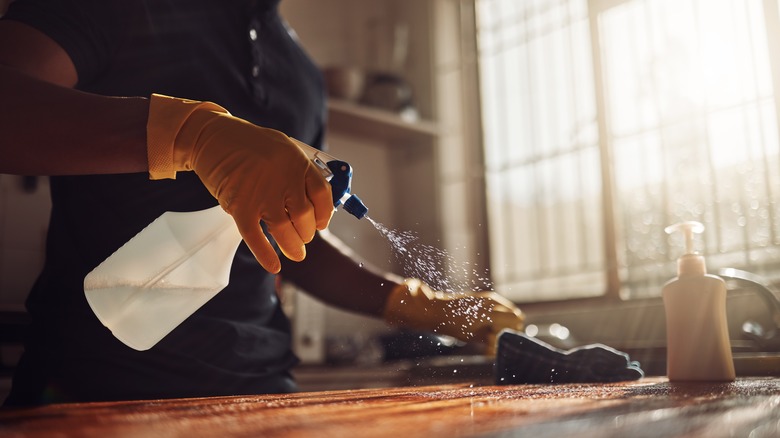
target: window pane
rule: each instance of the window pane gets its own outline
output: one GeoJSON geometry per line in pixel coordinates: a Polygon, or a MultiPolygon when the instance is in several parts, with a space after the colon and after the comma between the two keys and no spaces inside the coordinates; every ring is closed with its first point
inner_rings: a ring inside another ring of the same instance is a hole
{"type": "Polygon", "coordinates": [[[676,261],[682,250],[679,236],[669,237],[663,231],[667,225],[686,219],[705,223],[705,234],[695,245],[706,257],[711,271],[725,266],[742,269],[780,280],[780,189],[780,164],[777,113],[770,57],[766,26],[778,19],[764,20],[764,0],[627,0],[619,2],[576,0],[477,0],[480,66],[492,258],[495,286],[516,300],[557,299],[604,293],[606,266],[619,266],[623,297],[658,296],[663,283],[675,275],[676,261]],[[617,260],[606,260],[600,159],[609,155],[615,206],[617,260]],[[597,114],[592,47],[600,52],[605,114],[597,114]],[[591,41],[588,4],[611,6],[595,12],[599,41],[591,41]],[[599,117],[606,129],[599,140],[599,117]]]}
{"type": "Polygon", "coordinates": [[[777,278],[778,211],[773,199],[777,196],[777,127],[761,0],[634,0],[605,11],[599,17],[600,40],[608,105],[606,119],[612,151],[620,234],[625,237],[620,249],[624,295],[631,297],[657,295],[663,282],[674,275],[675,261],[682,249],[678,236],[671,238],[662,233],[664,226],[683,220],[698,220],[707,226],[698,248],[706,256],[710,270],[730,266],[777,278]]]}
{"type": "Polygon", "coordinates": [[[518,301],[559,299],[603,294],[605,289],[605,269],[600,166],[588,19],[585,1],[552,0],[518,1],[481,0],[477,2],[483,120],[488,188],[492,274],[495,288],[518,301]]]}

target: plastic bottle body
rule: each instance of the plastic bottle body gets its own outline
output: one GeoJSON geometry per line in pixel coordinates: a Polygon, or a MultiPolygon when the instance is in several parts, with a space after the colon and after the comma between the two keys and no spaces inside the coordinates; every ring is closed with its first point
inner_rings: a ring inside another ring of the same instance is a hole
{"type": "Polygon", "coordinates": [[[729,337],[726,313],[726,291],[725,282],[719,277],[712,275],[682,275],[667,283],[663,288],[662,294],[666,316],[667,342],[667,375],[670,381],[734,381],[735,373],[729,337]]]}
{"type": "MultiPolygon", "coordinates": [[[[84,280],[84,291],[88,303],[97,317],[118,339],[131,348],[141,351],[151,348],[192,314],[228,285],[233,258],[242,238],[232,217],[219,206],[193,212],[166,212],[159,217],[88,274],[84,280]]],[[[352,174],[350,165],[292,138],[330,183],[334,197],[334,208],[343,204],[345,210],[360,220],[369,211],[358,197],[349,193],[352,174]]]]}
{"type": "Polygon", "coordinates": [[[208,209],[195,212],[166,212],[86,276],[84,286],[86,299],[96,316],[117,338],[130,347],[140,351],[149,349],[198,309],[227,286],[233,258],[242,238],[231,216],[223,211],[219,205],[208,209]]]}

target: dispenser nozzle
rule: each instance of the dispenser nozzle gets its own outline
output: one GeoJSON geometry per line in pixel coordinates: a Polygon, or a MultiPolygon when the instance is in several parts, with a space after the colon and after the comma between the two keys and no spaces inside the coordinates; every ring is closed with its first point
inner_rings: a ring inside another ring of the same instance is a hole
{"type": "Polygon", "coordinates": [[[689,275],[702,275],[706,274],[706,266],[704,257],[694,252],[693,247],[693,233],[698,234],[704,232],[704,225],[695,221],[685,221],[664,228],[666,233],[671,234],[677,231],[681,231],[684,235],[685,239],[685,253],[678,258],[677,265],[678,276],[689,275]]]}
{"type": "Polygon", "coordinates": [[[693,245],[693,234],[701,234],[704,230],[704,226],[702,223],[694,221],[686,221],[671,225],[665,228],[665,232],[670,235],[678,231],[683,233],[685,241],[685,254],[694,254],[693,245]]]}

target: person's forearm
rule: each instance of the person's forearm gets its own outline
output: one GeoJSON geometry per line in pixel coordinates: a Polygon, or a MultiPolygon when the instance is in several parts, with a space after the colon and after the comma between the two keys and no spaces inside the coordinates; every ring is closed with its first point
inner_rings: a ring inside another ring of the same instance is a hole
{"type": "Polygon", "coordinates": [[[282,277],[291,281],[308,293],[328,304],[342,309],[378,317],[383,315],[387,298],[403,279],[390,273],[381,273],[358,260],[352,252],[334,236],[326,231],[318,234],[312,242],[307,245],[307,257],[301,262],[283,260],[282,277]]]}
{"type": "Polygon", "coordinates": [[[144,98],[124,98],[99,96],[47,83],[21,73],[14,69],[0,65],[0,173],[27,175],[65,175],[143,172],[148,169],[146,147],[146,122],[148,114],[148,101],[144,98]]]}

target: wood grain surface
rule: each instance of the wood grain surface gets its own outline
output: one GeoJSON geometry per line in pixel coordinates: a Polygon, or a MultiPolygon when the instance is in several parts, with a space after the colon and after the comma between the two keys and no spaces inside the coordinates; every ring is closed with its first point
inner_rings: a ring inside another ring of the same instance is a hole
{"type": "Polygon", "coordinates": [[[395,437],[412,438],[498,436],[560,437],[565,436],[589,437],[686,436],[717,437],[721,436],[756,437],[780,436],[780,378],[744,378],[732,383],[671,384],[662,378],[648,378],[638,381],[614,384],[564,385],[474,386],[467,384],[299,393],[295,394],[51,405],[44,407],[0,411],[0,437],[395,437]]]}

